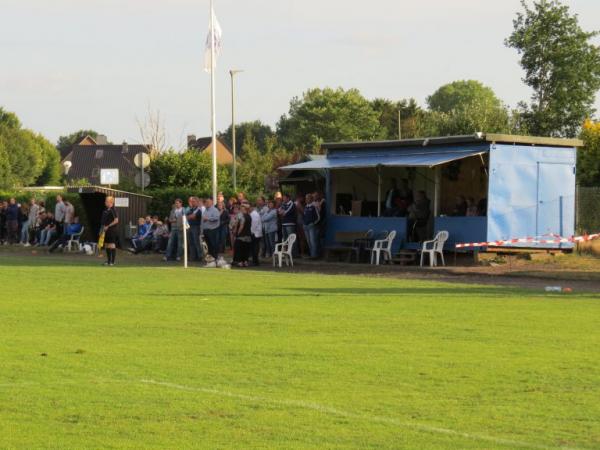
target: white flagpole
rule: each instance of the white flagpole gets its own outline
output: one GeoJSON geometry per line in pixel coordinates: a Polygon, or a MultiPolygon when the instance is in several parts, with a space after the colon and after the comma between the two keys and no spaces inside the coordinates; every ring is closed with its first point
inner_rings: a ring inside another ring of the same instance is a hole
{"type": "Polygon", "coordinates": [[[185,211],[182,219],[183,231],[183,238],[184,260],[184,268],[188,269],[188,255],[187,234],[188,230],[190,227],[188,223],[185,211]]]}
{"type": "Polygon", "coordinates": [[[212,179],[213,201],[217,202],[217,155],[216,134],[215,87],[215,25],[213,0],[210,0],[210,12],[211,16],[210,20],[211,48],[211,111],[212,115],[211,119],[212,135],[212,179]]]}

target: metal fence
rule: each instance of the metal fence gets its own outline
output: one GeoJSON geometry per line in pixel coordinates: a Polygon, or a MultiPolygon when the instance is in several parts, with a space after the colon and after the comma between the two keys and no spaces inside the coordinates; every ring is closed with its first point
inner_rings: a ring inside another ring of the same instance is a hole
{"type": "Polygon", "coordinates": [[[596,233],[600,232],[600,187],[577,187],[576,204],[576,229],[578,234],[591,233],[596,233]]]}

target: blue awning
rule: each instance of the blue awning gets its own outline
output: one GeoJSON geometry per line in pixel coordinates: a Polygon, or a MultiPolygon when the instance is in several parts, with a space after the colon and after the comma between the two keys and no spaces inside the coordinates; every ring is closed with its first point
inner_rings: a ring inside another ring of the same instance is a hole
{"type": "Polygon", "coordinates": [[[366,156],[357,154],[345,155],[337,155],[318,160],[310,161],[293,165],[282,167],[281,170],[307,170],[330,169],[373,168],[380,166],[383,167],[427,167],[429,168],[469,157],[486,153],[480,149],[469,149],[467,150],[459,150],[432,152],[430,151],[413,151],[403,154],[387,155],[383,154],[366,156]]]}

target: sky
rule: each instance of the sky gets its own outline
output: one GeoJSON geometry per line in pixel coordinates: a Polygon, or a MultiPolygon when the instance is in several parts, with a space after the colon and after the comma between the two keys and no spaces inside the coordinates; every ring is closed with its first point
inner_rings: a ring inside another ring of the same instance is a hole
{"type": "MultiPolygon", "coordinates": [[[[491,87],[504,102],[511,106],[531,95],[523,82],[517,53],[502,44],[512,29],[512,20],[520,7],[520,0],[260,0],[214,0],[216,14],[223,30],[223,50],[216,72],[218,130],[226,129],[231,120],[230,68],[245,70],[237,78],[237,121],[259,120],[274,126],[281,115],[288,111],[290,99],[313,87],[357,88],[368,98],[384,97],[396,100],[413,97],[421,104],[441,85],[459,79],[476,79],[491,87]]],[[[170,146],[183,147],[187,134],[210,135],[209,77],[203,70],[203,57],[209,17],[209,0],[0,0],[0,106],[17,113],[24,125],[55,141],[58,137],[80,129],[96,129],[114,142],[142,143],[137,122],[145,118],[149,108],[162,114],[170,146]]],[[[566,0],[585,30],[600,29],[600,0],[566,0]]]]}

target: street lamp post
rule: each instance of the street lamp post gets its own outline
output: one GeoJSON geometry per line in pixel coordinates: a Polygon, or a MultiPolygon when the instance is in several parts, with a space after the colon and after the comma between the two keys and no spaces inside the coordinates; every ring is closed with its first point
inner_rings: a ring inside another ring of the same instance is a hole
{"type": "Polygon", "coordinates": [[[237,176],[236,172],[237,166],[236,132],[235,113],[235,85],[234,78],[236,74],[243,72],[243,70],[233,70],[233,69],[229,71],[231,78],[231,90],[232,112],[232,139],[233,161],[233,184],[234,192],[237,193],[237,176]]]}

